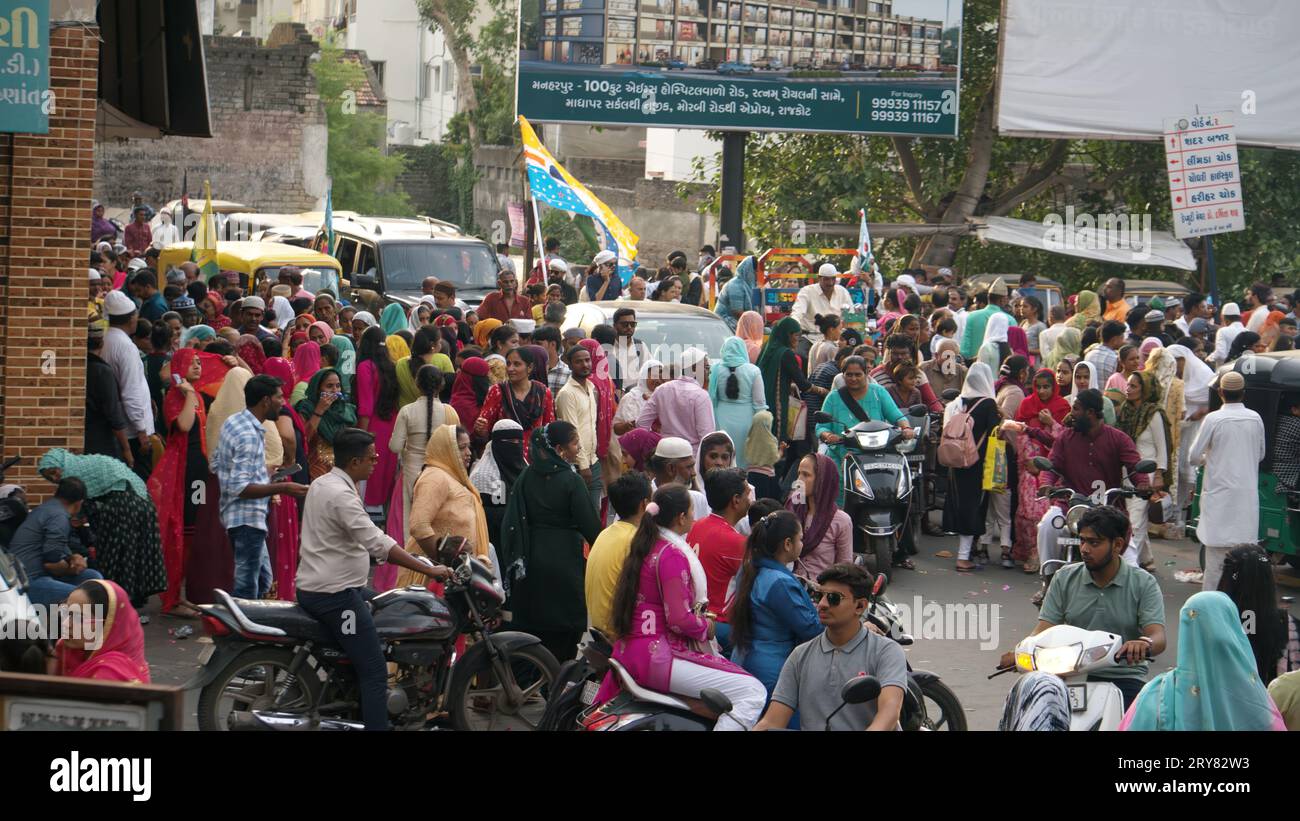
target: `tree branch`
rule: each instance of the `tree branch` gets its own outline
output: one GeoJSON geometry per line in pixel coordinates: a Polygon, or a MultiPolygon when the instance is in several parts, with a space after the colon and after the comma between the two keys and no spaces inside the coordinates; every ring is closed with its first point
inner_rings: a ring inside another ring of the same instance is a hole
{"type": "Polygon", "coordinates": [[[926,212],[931,212],[935,211],[935,205],[924,195],[921,172],[916,158],[909,144],[901,137],[892,137],[891,142],[899,160],[899,164],[910,191],[917,205],[918,212],[924,217],[926,212]]]}
{"type": "Polygon", "coordinates": [[[1014,186],[983,209],[983,213],[992,216],[1006,216],[1016,207],[1047,188],[1068,156],[1069,150],[1069,141],[1063,139],[1055,141],[1047,157],[1041,165],[1029,172],[1014,186]]]}

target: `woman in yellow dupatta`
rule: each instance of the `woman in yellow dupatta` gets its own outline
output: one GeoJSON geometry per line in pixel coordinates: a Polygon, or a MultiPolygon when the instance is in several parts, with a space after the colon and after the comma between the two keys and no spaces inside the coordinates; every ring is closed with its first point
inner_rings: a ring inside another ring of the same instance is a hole
{"type": "MultiPolygon", "coordinates": [[[[463,428],[444,425],[433,431],[426,449],[425,466],[415,484],[409,516],[409,539],[405,548],[415,556],[428,555],[436,546],[439,539],[447,535],[464,537],[470,544],[475,555],[484,558],[488,556],[489,532],[485,513],[479,493],[470,481],[466,464],[470,450],[469,434],[463,428]]],[[[397,587],[424,583],[424,576],[404,569],[397,579],[397,587]]],[[[437,562],[437,556],[428,557],[437,562]]]]}
{"type": "Polygon", "coordinates": [[[1067,326],[1077,329],[1082,333],[1091,322],[1100,322],[1102,316],[1100,300],[1096,292],[1087,290],[1079,291],[1076,300],[1076,313],[1067,322],[1067,326]]]}

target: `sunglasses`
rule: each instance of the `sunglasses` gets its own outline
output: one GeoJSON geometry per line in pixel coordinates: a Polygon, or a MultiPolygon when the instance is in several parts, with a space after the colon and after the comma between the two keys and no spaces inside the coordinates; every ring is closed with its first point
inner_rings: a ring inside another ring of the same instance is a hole
{"type": "Polygon", "coordinates": [[[838,607],[842,602],[848,598],[845,594],[835,592],[815,591],[811,593],[812,602],[816,603],[820,603],[825,597],[830,607],[838,607]]]}

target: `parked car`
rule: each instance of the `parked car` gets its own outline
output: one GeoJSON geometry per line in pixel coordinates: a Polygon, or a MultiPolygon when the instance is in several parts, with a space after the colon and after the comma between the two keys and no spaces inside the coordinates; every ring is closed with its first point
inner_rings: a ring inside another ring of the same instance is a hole
{"type": "Polygon", "coordinates": [[[716,59],[708,58],[704,58],[695,63],[695,68],[701,70],[717,70],[719,63],[716,59]]]}
{"type": "Polygon", "coordinates": [[[456,225],[425,217],[420,219],[393,219],[365,218],[333,221],[335,240],[333,255],[341,264],[343,277],[351,282],[344,296],[354,303],[360,303],[373,312],[395,301],[408,309],[420,300],[422,281],[431,274],[456,286],[458,297],[473,307],[487,294],[497,288],[496,279],[501,268],[494,248],[483,240],[462,234],[456,225]]]}
{"type": "Polygon", "coordinates": [[[602,323],[612,325],[614,312],[622,308],[633,308],[636,312],[637,323],[636,339],[646,344],[652,357],[666,364],[678,362],[683,351],[690,346],[705,349],[713,362],[720,361],[722,344],[733,334],[721,317],[709,310],[696,306],[648,301],[619,300],[615,301],[581,302],[568,306],[562,329],[577,327],[584,329],[589,335],[595,326],[602,323]]]}
{"type": "Polygon", "coordinates": [[[720,65],[717,70],[719,74],[729,75],[744,74],[753,74],[755,70],[753,65],[747,63],[736,61],[728,61],[720,65]]]}
{"type": "Polygon", "coordinates": [[[779,70],[784,67],[781,58],[774,58],[764,57],[754,60],[752,64],[755,69],[760,70],[779,70]]]}
{"type": "Polygon", "coordinates": [[[675,58],[666,61],[664,65],[667,70],[684,70],[688,68],[686,61],[675,58]]]}
{"type": "Polygon", "coordinates": [[[1160,297],[1166,304],[1181,303],[1183,298],[1192,293],[1192,289],[1178,282],[1173,282],[1154,280],[1125,279],[1125,301],[1131,306],[1135,306],[1140,303],[1149,303],[1154,297],[1160,297]]]}
{"type": "Polygon", "coordinates": [[[815,65],[811,58],[801,58],[792,65],[795,70],[805,71],[814,69],[815,65]]]}

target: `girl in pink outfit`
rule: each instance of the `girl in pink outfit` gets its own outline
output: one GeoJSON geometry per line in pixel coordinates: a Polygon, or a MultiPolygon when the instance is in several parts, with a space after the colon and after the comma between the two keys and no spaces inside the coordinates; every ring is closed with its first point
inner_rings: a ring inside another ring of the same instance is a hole
{"type": "MultiPolygon", "coordinates": [[[[684,538],[693,524],[691,499],[684,485],[670,484],[658,489],[640,522],[616,590],[613,605],[613,628],[618,635],[612,655],[639,684],[649,689],[695,699],[704,688],[715,688],[728,696],[734,706],[730,714],[719,719],[715,729],[750,729],[760,717],[766,701],[766,689],[742,668],[718,656],[712,649],[713,615],[705,612],[707,597],[706,577],[699,560],[684,538]]],[[[600,704],[617,695],[620,689],[616,675],[612,670],[605,679],[595,701],[600,704]]]]}

